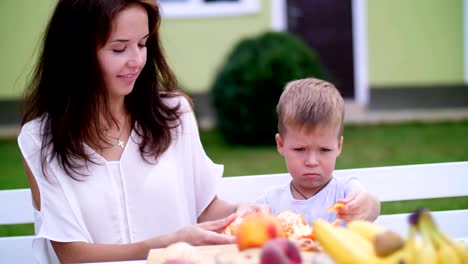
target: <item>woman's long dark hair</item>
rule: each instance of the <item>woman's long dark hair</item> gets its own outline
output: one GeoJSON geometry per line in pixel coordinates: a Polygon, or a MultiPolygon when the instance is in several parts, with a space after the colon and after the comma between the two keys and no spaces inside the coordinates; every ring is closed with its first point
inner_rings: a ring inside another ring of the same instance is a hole
{"type": "Polygon", "coordinates": [[[79,170],[89,162],[95,162],[83,146],[85,142],[95,146],[101,146],[106,139],[101,130],[102,118],[116,122],[109,110],[106,90],[97,58],[97,49],[105,44],[111,33],[113,17],[129,5],[135,3],[144,7],[148,13],[149,35],[146,43],[147,49],[147,62],[136,81],[132,92],[125,97],[125,106],[131,118],[132,126],[138,125],[135,130],[142,139],[139,143],[141,155],[145,161],[147,157],[158,157],[168,148],[172,140],[171,129],[180,124],[179,106],[170,108],[162,102],[162,98],[174,96],[177,88],[177,81],[165,59],[159,37],[160,13],[155,0],[59,0],[50,20],[42,41],[42,51],[36,65],[23,102],[22,124],[37,118],[43,118],[44,124],[42,131],[44,137],[41,154],[44,169],[44,163],[56,158],[69,176],[76,179],[76,175],[85,175],[79,170]]]}

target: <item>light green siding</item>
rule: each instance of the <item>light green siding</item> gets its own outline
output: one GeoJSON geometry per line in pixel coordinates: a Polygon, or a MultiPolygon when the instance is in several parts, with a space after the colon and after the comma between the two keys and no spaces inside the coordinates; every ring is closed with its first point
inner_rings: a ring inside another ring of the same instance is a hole
{"type": "MultiPolygon", "coordinates": [[[[447,84],[463,84],[463,15],[462,8],[463,0],[373,0],[367,2],[369,77],[372,86],[447,84]]],[[[161,28],[163,42],[170,64],[173,68],[183,88],[193,92],[203,92],[208,91],[218,68],[223,62],[225,57],[237,42],[243,38],[258,34],[271,28],[271,0],[261,0],[260,13],[245,16],[190,19],[164,19],[161,28]]],[[[56,0],[27,1],[23,0],[0,0],[0,59],[0,99],[18,98],[21,94],[35,59],[34,55],[51,10],[56,0]]]]}
{"type": "Polygon", "coordinates": [[[1,0],[0,3],[0,62],[0,99],[17,98],[22,92],[27,78],[35,61],[34,54],[38,46],[38,42],[45,28],[49,14],[55,1],[49,0],[32,1],[28,0],[1,0]]]}
{"type": "MultiPolygon", "coordinates": [[[[232,47],[242,38],[262,32],[271,28],[270,0],[261,0],[261,11],[252,15],[232,17],[193,19],[163,19],[161,31],[163,43],[170,63],[174,70],[183,88],[192,91],[207,91],[213,80],[216,70],[232,47]]],[[[17,98],[21,95],[36,58],[34,54],[39,47],[39,41],[45,29],[50,14],[56,1],[52,0],[29,1],[25,0],[0,0],[0,34],[1,38],[0,45],[0,99],[8,99],[17,98]]]]}
{"type": "Polygon", "coordinates": [[[376,0],[367,1],[368,5],[367,13],[368,19],[369,77],[371,86],[447,84],[463,84],[463,15],[462,0],[376,0]]]}
{"type": "Polygon", "coordinates": [[[193,92],[201,92],[208,91],[212,83],[218,68],[222,63],[235,44],[242,38],[258,34],[271,28],[270,0],[263,0],[261,3],[261,11],[256,14],[239,17],[231,17],[196,19],[166,19],[162,24],[162,32],[163,42],[170,64],[173,68],[177,76],[182,87],[193,92]]]}

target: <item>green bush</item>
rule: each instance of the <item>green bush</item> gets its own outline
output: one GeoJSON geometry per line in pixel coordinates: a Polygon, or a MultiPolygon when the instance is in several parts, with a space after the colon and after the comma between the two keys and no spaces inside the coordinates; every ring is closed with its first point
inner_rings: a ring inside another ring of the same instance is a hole
{"type": "Polygon", "coordinates": [[[211,92],[212,99],[216,114],[216,124],[227,141],[234,144],[257,145],[274,143],[274,135],[277,130],[277,122],[276,105],[286,83],[292,80],[308,77],[324,78],[324,70],[318,59],[317,55],[300,39],[287,33],[277,32],[268,32],[261,35],[240,41],[231,52],[217,74],[211,92]]]}

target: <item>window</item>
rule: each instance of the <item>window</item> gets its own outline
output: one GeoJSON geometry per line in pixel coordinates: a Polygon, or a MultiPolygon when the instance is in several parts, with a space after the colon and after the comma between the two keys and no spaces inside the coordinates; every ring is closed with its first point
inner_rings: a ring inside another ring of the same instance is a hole
{"type": "Polygon", "coordinates": [[[260,7],[260,0],[155,0],[160,2],[162,16],[170,18],[192,18],[209,17],[232,16],[239,16],[253,14],[259,11],[260,7]]]}

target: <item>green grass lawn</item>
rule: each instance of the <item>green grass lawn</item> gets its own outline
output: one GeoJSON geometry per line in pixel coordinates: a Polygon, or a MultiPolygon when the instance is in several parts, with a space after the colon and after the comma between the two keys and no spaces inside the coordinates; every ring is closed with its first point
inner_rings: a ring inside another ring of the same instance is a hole
{"type": "MultiPolygon", "coordinates": [[[[336,167],[337,169],[384,166],[414,164],[444,162],[468,160],[468,121],[455,123],[417,124],[360,126],[346,126],[344,133],[344,142],[342,155],[338,158],[336,167]]],[[[282,159],[276,151],[276,146],[262,147],[231,146],[224,142],[220,134],[215,131],[201,132],[203,144],[207,153],[214,161],[225,165],[225,176],[233,176],[253,174],[286,172],[286,168],[282,159]]]]}
{"type": "MultiPolygon", "coordinates": [[[[382,125],[360,126],[346,126],[344,134],[344,142],[343,151],[337,162],[337,169],[414,164],[459,161],[468,161],[468,121],[463,122],[424,124],[382,125]]],[[[287,172],[283,160],[277,152],[275,145],[258,147],[238,146],[233,146],[226,143],[217,131],[202,131],[201,135],[203,144],[208,155],[212,160],[225,166],[225,176],[236,176],[257,174],[280,173],[287,172]]],[[[2,139],[0,143],[0,165],[3,169],[0,178],[0,189],[27,188],[27,183],[17,145],[16,139],[2,139]]],[[[400,213],[409,212],[418,207],[425,207],[435,210],[462,209],[468,208],[468,196],[459,198],[435,199],[401,202],[387,202],[382,204],[382,213],[400,213]]],[[[18,225],[14,226],[0,226],[0,236],[33,234],[33,229],[31,225],[18,225]]]]}

